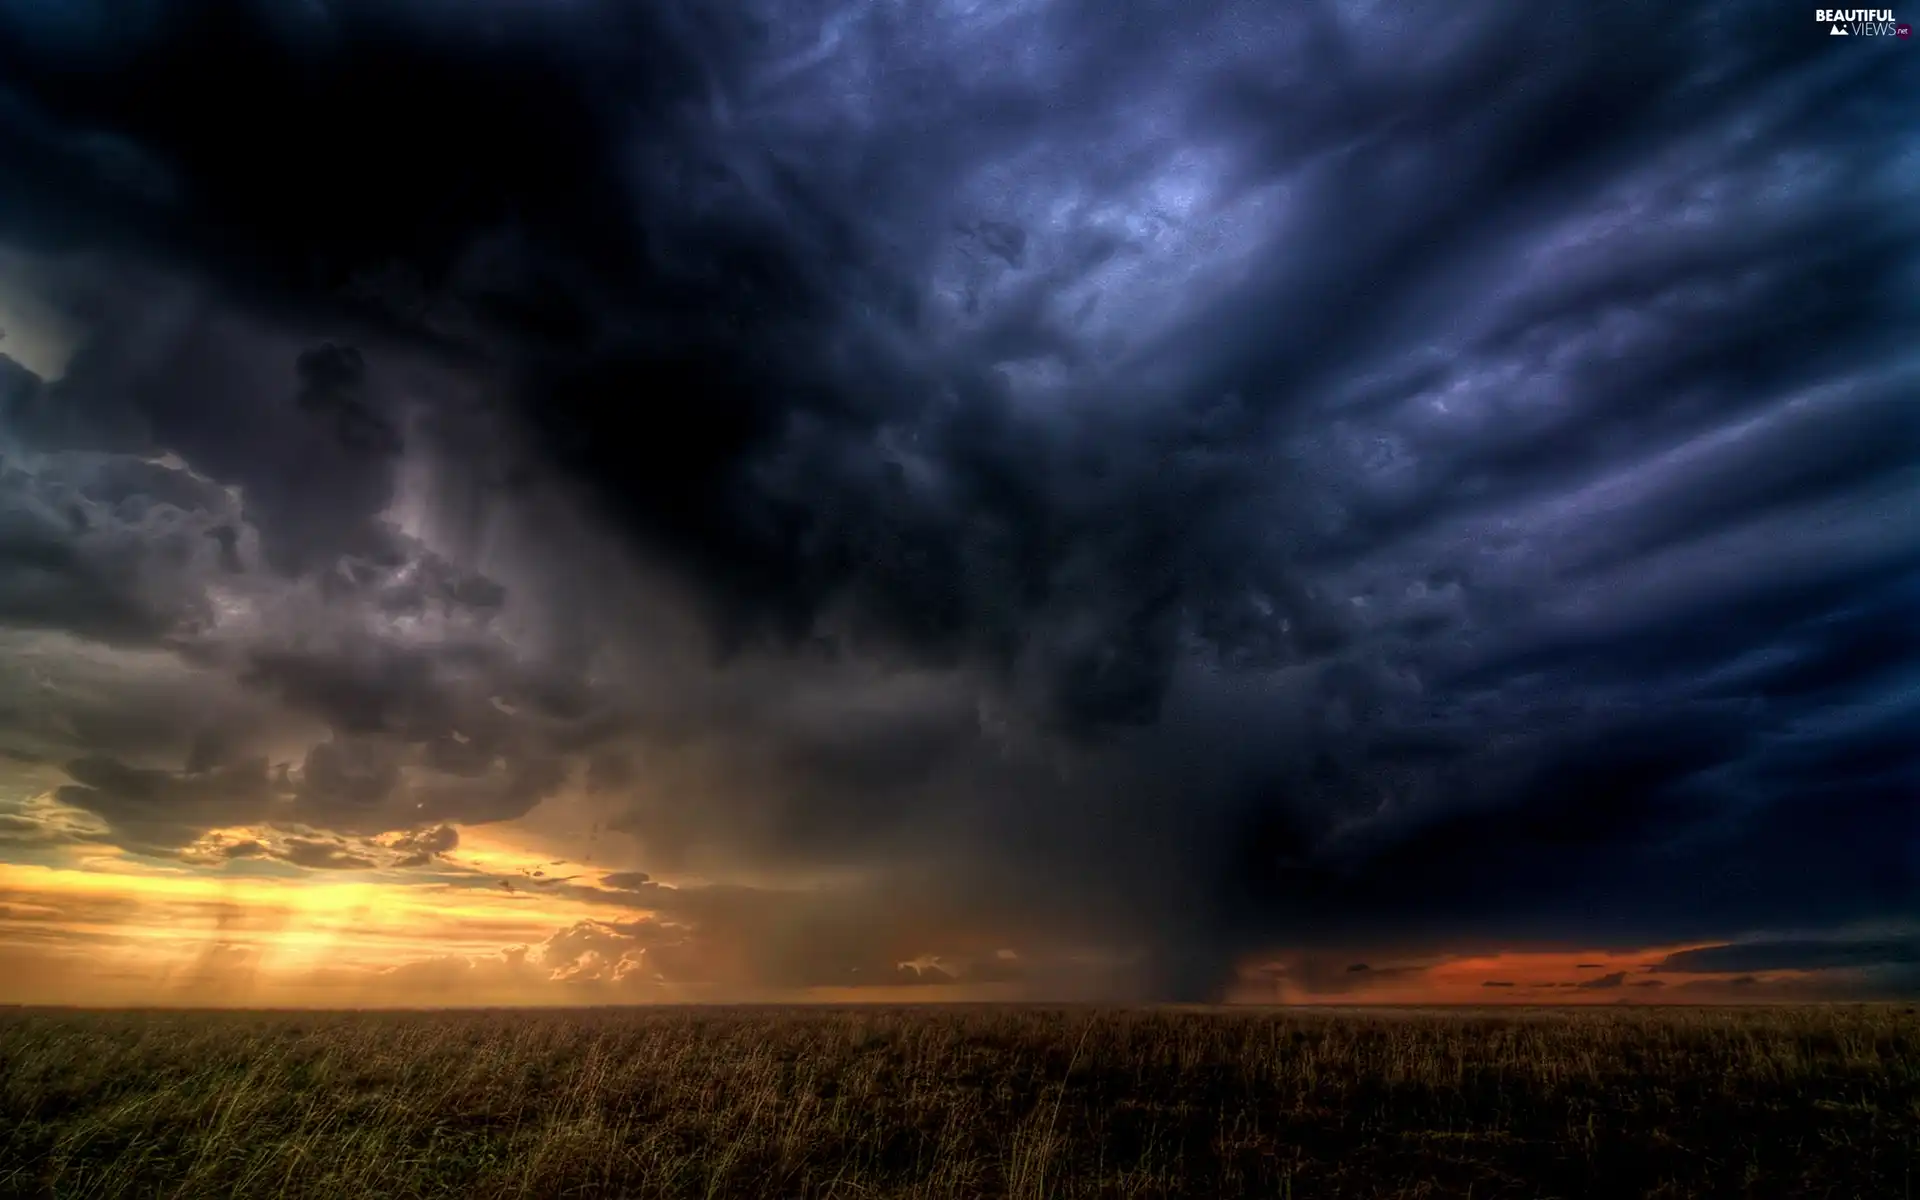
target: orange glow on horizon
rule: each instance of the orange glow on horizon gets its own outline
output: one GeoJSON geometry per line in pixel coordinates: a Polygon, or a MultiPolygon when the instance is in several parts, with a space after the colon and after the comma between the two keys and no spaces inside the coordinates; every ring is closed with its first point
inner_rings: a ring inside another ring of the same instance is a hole
{"type": "MultiPolygon", "coordinates": [[[[1697,1003],[1722,1004],[1738,1000],[1736,980],[1747,978],[1730,973],[1676,973],[1657,970],[1666,956],[1721,943],[1690,942],[1625,951],[1510,951],[1457,956],[1415,965],[1356,968],[1337,981],[1317,980],[1318,987],[1292,979],[1284,965],[1267,976],[1244,976],[1229,996],[1229,1002],[1299,1005],[1509,1006],[1697,1003]]],[[[1771,984],[1806,980],[1806,972],[1774,971],[1754,981],[1771,984]]]]}
{"type": "MultiPolygon", "coordinates": [[[[693,946],[694,973],[675,978],[729,980],[731,984],[670,983],[642,940],[621,941],[612,934],[651,913],[618,903],[619,893],[595,892],[596,870],[540,859],[497,834],[463,841],[450,875],[410,877],[353,872],[275,876],[239,874],[140,860],[103,847],[81,864],[56,866],[0,863],[0,1002],[100,1005],[155,1004],[314,1007],[538,1006],[695,1000],[716,1002],[937,1003],[1058,999],[1012,983],[776,989],[756,985],[752,965],[767,948],[720,936],[693,946]],[[583,877],[568,887],[500,887],[494,876],[522,878],[539,861],[556,874],[583,877]],[[570,959],[545,954],[549,942],[569,946],[570,959]]],[[[1658,971],[1666,956],[1712,943],[1687,943],[1621,951],[1506,951],[1315,967],[1286,958],[1246,971],[1228,1004],[1457,1006],[1776,1001],[1810,976],[1781,970],[1756,977],[1658,971]]]]}

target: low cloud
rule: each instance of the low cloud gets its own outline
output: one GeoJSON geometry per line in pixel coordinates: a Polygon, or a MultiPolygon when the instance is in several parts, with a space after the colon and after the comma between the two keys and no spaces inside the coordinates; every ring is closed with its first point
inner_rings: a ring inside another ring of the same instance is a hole
{"type": "Polygon", "coordinates": [[[256,760],[202,773],[173,772],[132,766],[110,758],[98,756],[71,761],[65,769],[75,783],[57,789],[60,802],[99,817],[128,848],[161,851],[182,848],[208,829],[267,822],[285,810],[285,795],[275,787],[265,760],[256,760]]]}
{"type": "Polygon", "coordinates": [[[375,860],[363,855],[355,853],[338,844],[295,838],[286,843],[283,855],[285,860],[295,865],[319,870],[364,870],[376,865],[375,860]]]}
{"type": "Polygon", "coordinates": [[[441,825],[426,829],[404,833],[389,843],[389,847],[403,856],[393,865],[403,868],[424,866],[449,853],[460,845],[458,831],[450,825],[441,825]]]}
{"type": "Polygon", "coordinates": [[[1682,951],[1666,956],[1654,968],[1662,972],[1678,973],[1794,971],[1818,971],[1875,966],[1920,964],[1920,938],[1870,938],[1854,940],[1828,939],[1801,939],[1732,943],[1682,951]]]}

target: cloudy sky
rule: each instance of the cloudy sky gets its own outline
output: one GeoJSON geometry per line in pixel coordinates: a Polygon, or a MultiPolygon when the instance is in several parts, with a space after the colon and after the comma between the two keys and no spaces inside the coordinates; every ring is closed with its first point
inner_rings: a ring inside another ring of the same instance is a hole
{"type": "Polygon", "coordinates": [[[1892,37],[1838,37],[1787,5],[1165,0],[0,0],[0,874],[0,1001],[374,1005],[816,998],[1467,1001],[1879,997],[1920,990],[1920,45],[1892,37]]]}

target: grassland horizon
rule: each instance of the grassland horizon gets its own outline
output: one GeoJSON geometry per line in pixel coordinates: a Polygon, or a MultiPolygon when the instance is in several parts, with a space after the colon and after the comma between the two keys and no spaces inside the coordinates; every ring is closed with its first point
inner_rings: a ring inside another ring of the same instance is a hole
{"type": "Polygon", "coordinates": [[[1920,1019],[1909,1004],[1797,1006],[1255,1007],[1048,1005],[691,1005],[636,1008],[373,1010],[4,1009],[0,1028],[0,1195],[25,1197],[376,1196],[435,1197],[647,1197],[1594,1196],[1911,1197],[1920,1139],[1920,1019]]]}

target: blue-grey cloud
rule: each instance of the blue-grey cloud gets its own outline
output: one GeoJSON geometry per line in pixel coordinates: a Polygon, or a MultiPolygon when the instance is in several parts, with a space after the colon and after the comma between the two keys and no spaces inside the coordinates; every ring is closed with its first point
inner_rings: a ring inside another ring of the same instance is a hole
{"type": "MultiPolygon", "coordinates": [[[[285,6],[175,0],[108,23],[79,8],[0,2],[0,241],[25,255],[20,285],[92,331],[58,381],[0,372],[6,459],[0,466],[0,622],[17,631],[172,654],[270,713],[180,770],[197,734],[144,714],[168,752],[38,732],[20,750],[76,762],[73,802],[162,846],[272,799],[313,827],[366,838],[521,816],[558,796],[647,848],[646,868],[914,875],[955,945],[1000,934],[1138,956],[1157,995],[1212,995],[1240,957],[1279,943],[1349,955],[1426,940],[1636,944],[1913,917],[1920,881],[1916,499],[1920,462],[1911,317],[1920,310],[1920,146],[1899,102],[1920,80],[1910,54],[1722,3],[1676,12],[1586,6],[1146,4],[1119,21],[1102,5],[699,7],[642,3],[285,6]],[[297,741],[250,792],[207,779],[297,741]]],[[[809,926],[834,979],[927,961],[909,936],[861,948],[809,926]]],[[[774,955],[767,977],[817,977],[774,955]]]]}
{"type": "Polygon", "coordinates": [[[1895,965],[1906,966],[1920,964],[1920,941],[1909,938],[1829,939],[1790,939],[1740,942],[1681,951],[1666,956],[1656,967],[1662,972],[1693,973],[1713,972],[1810,971],[1895,965]]]}

